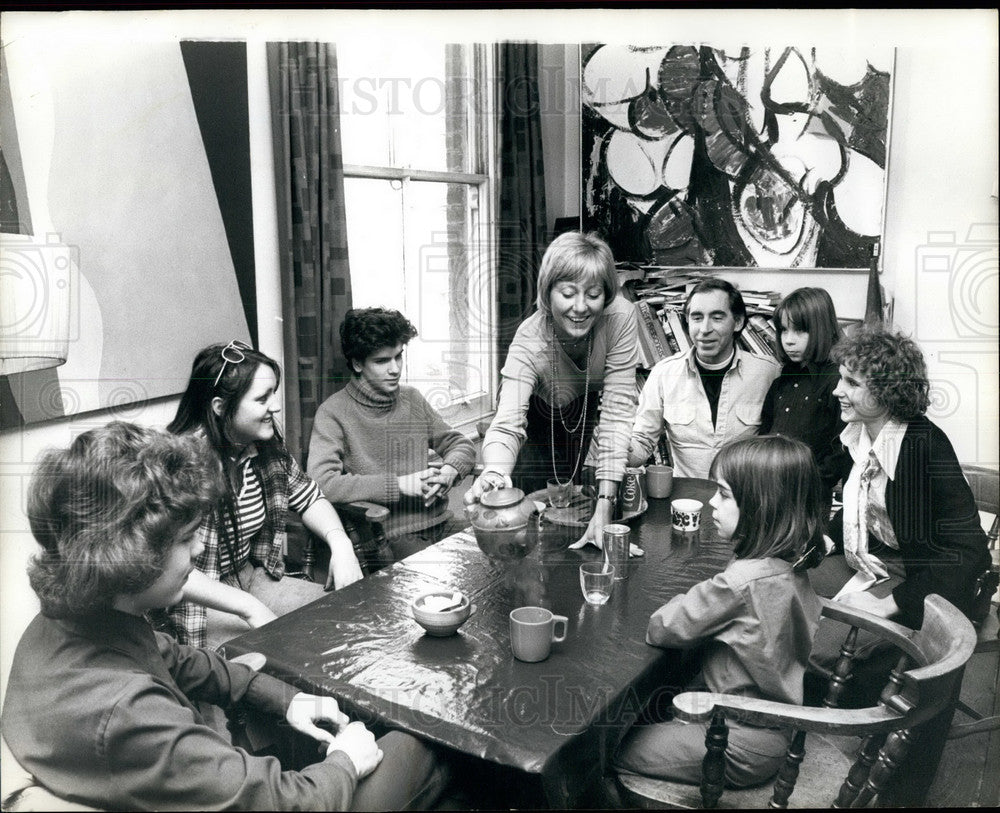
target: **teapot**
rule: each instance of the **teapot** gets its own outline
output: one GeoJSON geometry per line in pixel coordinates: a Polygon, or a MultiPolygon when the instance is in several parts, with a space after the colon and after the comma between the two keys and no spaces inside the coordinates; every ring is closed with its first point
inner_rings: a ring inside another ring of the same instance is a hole
{"type": "Polygon", "coordinates": [[[527,499],[521,489],[509,487],[490,490],[482,494],[479,501],[465,507],[465,513],[472,526],[478,546],[490,559],[507,562],[519,560],[531,553],[539,542],[541,513],[532,500],[527,499]]]}

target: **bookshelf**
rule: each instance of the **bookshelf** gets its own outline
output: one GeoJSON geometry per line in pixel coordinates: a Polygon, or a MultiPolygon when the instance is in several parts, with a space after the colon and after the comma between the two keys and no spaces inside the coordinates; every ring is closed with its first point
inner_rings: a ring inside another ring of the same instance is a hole
{"type": "MultiPolygon", "coordinates": [[[[865,314],[868,274],[867,269],[800,269],[671,267],[622,263],[617,266],[623,294],[635,304],[639,316],[641,369],[648,370],[659,360],[687,350],[690,344],[682,313],[688,289],[699,280],[709,276],[725,279],[740,289],[747,306],[747,324],[738,341],[743,348],[754,353],[774,356],[774,324],[770,321],[774,309],[783,297],[801,286],[824,287],[831,295],[842,327],[849,330],[861,323],[865,314]]],[[[887,322],[891,322],[892,299],[885,297],[887,322]]]]}

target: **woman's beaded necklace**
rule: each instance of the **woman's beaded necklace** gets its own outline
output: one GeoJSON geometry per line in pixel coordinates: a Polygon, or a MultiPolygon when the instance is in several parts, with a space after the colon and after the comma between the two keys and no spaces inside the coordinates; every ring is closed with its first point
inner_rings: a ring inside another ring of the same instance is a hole
{"type": "MultiPolygon", "coordinates": [[[[580,443],[575,463],[569,479],[574,480],[581,461],[586,430],[586,420],[588,408],[592,342],[592,334],[588,334],[587,349],[585,360],[585,383],[582,412],[577,424],[571,428],[567,425],[560,405],[554,404],[550,405],[550,437],[553,474],[556,479],[561,479],[557,470],[555,455],[556,446],[554,429],[555,419],[555,412],[558,411],[560,423],[567,434],[571,435],[579,429],[580,433],[580,443]]],[[[551,363],[553,394],[553,401],[556,401],[555,383],[557,379],[557,371],[556,350],[550,355],[551,363]]],[[[553,337],[558,344],[558,339],[553,332],[553,337]]]]}

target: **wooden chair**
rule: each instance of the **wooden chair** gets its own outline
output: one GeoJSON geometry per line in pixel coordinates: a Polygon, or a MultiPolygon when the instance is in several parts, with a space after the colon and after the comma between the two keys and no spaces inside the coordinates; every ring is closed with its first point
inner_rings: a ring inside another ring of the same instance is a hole
{"type": "MultiPolygon", "coordinates": [[[[992,515],[992,523],[987,533],[987,540],[992,559],[990,567],[980,578],[976,586],[976,596],[972,612],[973,620],[976,624],[992,612],[1000,620],[1000,606],[995,595],[1000,578],[1000,518],[1000,471],[970,464],[963,464],[962,469],[973,493],[978,510],[988,516],[992,515]]],[[[977,652],[984,651],[997,651],[1000,647],[995,633],[990,642],[982,641],[985,648],[977,648],[977,652]]]]}
{"type": "MultiPolygon", "coordinates": [[[[346,504],[337,504],[337,509],[351,538],[363,570],[366,575],[392,564],[395,558],[386,529],[391,513],[385,506],[367,502],[359,501],[346,504]]],[[[429,525],[421,527],[421,530],[437,527],[449,521],[452,515],[446,510],[429,525]]],[[[394,528],[393,538],[418,530],[415,525],[405,527],[394,528]]]]}
{"type": "Polygon", "coordinates": [[[949,702],[975,645],[975,631],[966,617],[943,598],[933,594],[926,599],[924,623],[918,632],[837,602],[823,600],[823,615],[850,627],[831,679],[824,707],[806,707],[732,695],[691,692],[682,693],[673,700],[676,717],[691,722],[709,722],[701,787],[622,773],[617,775],[618,790],[626,806],[647,808],[754,807],[863,807],[872,802],[905,756],[912,741],[912,728],[936,716],[949,702]],[[723,789],[727,738],[727,716],[756,725],[785,727],[794,732],[783,766],[772,783],[746,789],[723,789]],[[893,645],[901,654],[876,707],[847,710],[834,707],[851,672],[858,629],[870,631],[893,645]],[[863,737],[858,755],[853,764],[831,737],[863,737]]]}
{"type": "MultiPolygon", "coordinates": [[[[997,599],[997,587],[1000,580],[1000,551],[997,546],[1000,535],[1000,471],[964,463],[962,469],[973,493],[979,511],[992,519],[987,535],[988,543],[992,559],[990,567],[979,579],[975,588],[975,597],[971,614],[977,631],[975,655],[995,653],[1000,652],[1000,604],[997,599]]],[[[1000,714],[984,716],[960,700],[956,708],[972,720],[968,723],[955,723],[948,734],[948,739],[956,739],[976,734],[1000,730],[1000,714]]],[[[998,706],[998,698],[994,695],[993,708],[996,713],[998,706]]]]}
{"type": "MultiPolygon", "coordinates": [[[[335,506],[353,545],[365,576],[393,563],[396,559],[392,546],[392,541],[406,534],[434,532],[454,520],[454,513],[446,509],[430,518],[407,524],[392,525],[390,534],[386,530],[392,512],[385,506],[364,501],[357,501],[335,506]]],[[[297,536],[299,541],[297,546],[301,551],[301,575],[313,581],[318,557],[316,539],[304,526],[294,531],[291,521],[289,527],[289,537],[297,536]]]]}

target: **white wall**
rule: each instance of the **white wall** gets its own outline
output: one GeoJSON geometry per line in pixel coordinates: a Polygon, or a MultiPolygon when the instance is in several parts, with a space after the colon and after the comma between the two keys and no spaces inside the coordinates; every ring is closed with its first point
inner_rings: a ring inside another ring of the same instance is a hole
{"type": "Polygon", "coordinates": [[[994,12],[990,31],[993,47],[971,47],[957,36],[922,47],[912,46],[898,49],[891,144],[885,248],[885,275],[895,294],[895,322],[914,337],[925,352],[934,389],[930,416],[946,430],[961,460],[996,466],[998,459],[998,283],[998,209],[997,192],[998,82],[997,19],[994,12]]]}

